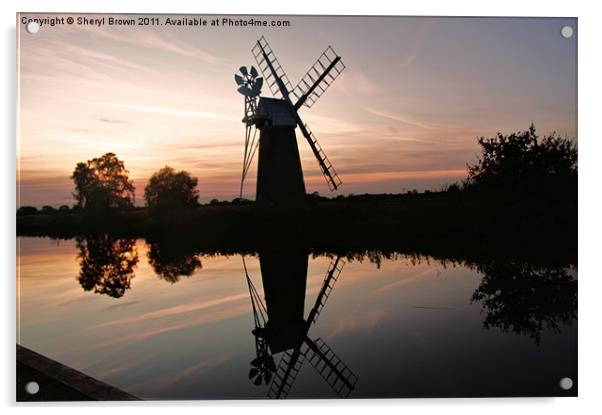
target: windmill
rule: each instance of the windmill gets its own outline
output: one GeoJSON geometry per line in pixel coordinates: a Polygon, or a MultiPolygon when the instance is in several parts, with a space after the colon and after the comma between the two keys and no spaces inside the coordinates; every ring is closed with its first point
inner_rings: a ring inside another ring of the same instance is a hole
{"type": "Polygon", "coordinates": [[[274,399],[286,398],[290,391],[304,361],[307,360],[339,397],[347,397],[354,389],[357,382],[356,376],[321,338],[312,340],[309,336],[309,330],[317,320],[344,266],[344,261],[339,257],[332,259],[313,307],[306,318],[303,318],[303,305],[305,298],[305,282],[307,270],[307,255],[302,252],[286,252],[284,258],[278,258],[279,252],[260,252],[260,261],[267,308],[251,280],[243,256],[243,264],[252,303],[255,327],[252,332],[255,337],[255,341],[257,357],[251,361],[249,377],[256,385],[269,384],[268,397],[274,399]],[[287,263],[291,266],[300,265],[299,267],[288,267],[289,275],[273,274],[273,271],[282,270],[287,263]],[[278,365],[274,361],[274,354],[283,353],[278,365]]]}
{"type": "Polygon", "coordinates": [[[259,146],[256,200],[260,203],[277,204],[302,200],[305,195],[305,186],[295,131],[298,126],[310,146],[331,191],[337,190],[342,183],[336,171],[307,124],[303,122],[299,114],[301,106],[311,108],[346,67],[331,46],[327,47],[295,87],[293,88],[287,76],[266,39],[262,36],[252,48],[252,53],[264,77],[260,79],[255,68],[240,67],[240,74],[235,74],[235,81],[239,87],[238,91],[245,96],[245,115],[242,121],[246,125],[244,155],[241,182],[241,198],[245,178],[259,146]],[[261,97],[257,100],[264,82],[268,85],[275,98],[261,97]]]}

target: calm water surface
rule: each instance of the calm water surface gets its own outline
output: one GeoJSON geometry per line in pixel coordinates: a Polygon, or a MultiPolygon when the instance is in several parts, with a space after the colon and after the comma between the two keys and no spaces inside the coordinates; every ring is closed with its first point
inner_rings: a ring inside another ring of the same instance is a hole
{"type": "MultiPolygon", "coordinates": [[[[280,393],[290,398],[337,397],[337,391],[350,397],[572,395],[577,391],[563,392],[557,385],[562,376],[577,377],[576,270],[573,266],[550,269],[533,264],[487,261],[477,264],[442,262],[431,258],[396,255],[390,258],[361,257],[340,259],[341,272],[332,289],[327,289],[314,324],[303,325],[313,308],[334,257],[282,250],[244,257],[249,278],[264,306],[267,286],[267,318],[274,329],[267,336],[271,349],[286,348],[308,326],[307,339],[321,350],[353,388],[332,386],[320,374],[320,354],[308,352],[308,343],[299,337],[304,354],[295,366],[293,387],[280,393]]],[[[46,238],[18,238],[18,343],[144,399],[265,398],[276,380],[276,373],[257,387],[257,373],[249,380],[252,360],[258,367],[253,306],[241,255],[207,256],[147,244],[144,240],[57,241],[46,238]]],[[[273,353],[275,370],[285,352],[273,353]]]]}

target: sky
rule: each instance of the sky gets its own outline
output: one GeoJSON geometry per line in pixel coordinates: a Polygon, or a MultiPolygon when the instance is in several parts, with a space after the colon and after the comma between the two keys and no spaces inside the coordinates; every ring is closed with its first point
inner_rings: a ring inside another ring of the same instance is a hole
{"type": "MultiPolygon", "coordinates": [[[[241,65],[255,65],[251,49],[259,37],[265,36],[294,86],[329,44],[342,58],[347,68],[311,109],[301,108],[300,117],[307,122],[344,182],[338,191],[331,194],[306,140],[297,132],[307,191],[327,195],[371,193],[400,193],[411,189],[434,190],[467,177],[466,165],[476,163],[479,152],[477,137],[524,130],[533,122],[541,135],[555,132],[564,137],[577,139],[577,38],[562,38],[560,28],[570,24],[577,34],[576,19],[546,18],[482,18],[255,16],[267,20],[290,20],[290,27],[103,26],[77,25],[43,25],[38,33],[29,35],[18,16],[18,83],[17,204],[35,206],[73,204],[71,175],[77,163],[113,151],[124,162],[136,187],[137,204],[142,204],[143,189],[151,174],[166,165],[188,171],[199,179],[200,201],[238,197],[244,149],[243,97],[237,93],[233,77],[241,65]]],[[[255,199],[256,159],[245,183],[245,197],[255,199]]],[[[23,14],[35,18],[60,15],[23,14]]],[[[202,16],[209,21],[224,16],[202,16]]],[[[266,86],[261,96],[272,96],[266,86]]],[[[84,15],[95,19],[103,15],[84,15]]]]}

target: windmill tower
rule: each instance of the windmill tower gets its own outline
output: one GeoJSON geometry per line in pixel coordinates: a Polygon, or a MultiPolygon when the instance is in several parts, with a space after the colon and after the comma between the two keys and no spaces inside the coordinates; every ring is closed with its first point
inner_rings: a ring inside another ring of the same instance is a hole
{"type": "Polygon", "coordinates": [[[301,201],[305,196],[305,186],[295,131],[297,126],[310,146],[331,191],[338,189],[342,182],[314,135],[298,113],[302,105],[311,108],[345,68],[340,57],[329,45],[294,88],[265,38],[261,37],[251,50],[264,78],[258,78],[256,68],[240,67],[240,74],[235,75],[238,91],[245,96],[245,115],[242,121],[246,125],[244,157],[241,184],[241,198],[245,178],[258,147],[259,147],[256,199],[258,203],[264,203],[274,205],[301,201]],[[264,82],[268,84],[274,98],[262,97],[257,100],[264,82]]]}
{"type": "Polygon", "coordinates": [[[282,399],[287,397],[302,366],[306,359],[339,397],[347,397],[354,389],[358,378],[320,337],[312,340],[309,336],[310,328],[317,320],[344,266],[344,261],[339,257],[332,259],[327,271],[320,291],[308,316],[304,319],[305,284],[307,273],[307,252],[282,247],[260,252],[260,263],[265,296],[265,304],[249,276],[243,257],[244,268],[252,303],[255,326],[254,331],[257,357],[251,361],[249,376],[256,385],[269,384],[267,396],[273,399],[282,399]],[[274,361],[274,354],[283,353],[278,365],[274,361]]]}

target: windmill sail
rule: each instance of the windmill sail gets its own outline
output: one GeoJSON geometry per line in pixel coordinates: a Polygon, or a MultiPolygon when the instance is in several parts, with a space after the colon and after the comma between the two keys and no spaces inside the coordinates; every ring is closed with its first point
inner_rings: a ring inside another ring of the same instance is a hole
{"type": "Polygon", "coordinates": [[[299,126],[302,133],[307,140],[322,170],[322,173],[325,178],[330,190],[333,191],[337,189],[342,183],[342,182],[332,164],[319,144],[313,133],[312,133],[307,124],[304,124],[299,118],[299,126]]]}
{"type": "Polygon", "coordinates": [[[262,36],[252,49],[252,53],[273,95],[278,98],[289,99],[288,94],[292,87],[288,78],[282,67],[271,48],[266,39],[262,36]],[[279,84],[279,80],[281,80],[284,87],[284,92],[279,84]]]}
{"type": "Polygon", "coordinates": [[[320,56],[295,87],[292,92],[296,99],[295,108],[298,109],[302,104],[310,108],[339,76],[346,67],[330,45],[320,56]]]}
{"type": "MultiPolygon", "coordinates": [[[[287,397],[304,360],[307,359],[317,372],[340,397],[347,397],[355,387],[357,377],[320,337],[313,341],[306,335],[299,346],[286,352],[282,358],[270,386],[268,397],[275,399],[282,399],[287,397]]],[[[307,333],[312,324],[316,322],[344,266],[344,261],[338,257],[331,261],[315,303],[307,318],[305,332],[307,333]]]]}
{"type": "Polygon", "coordinates": [[[348,397],[352,390],[354,389],[358,379],[355,375],[323,340],[319,338],[312,342],[308,337],[306,341],[309,347],[305,355],[306,358],[323,379],[328,383],[332,390],[336,392],[339,397],[344,398],[348,397]]]}
{"type": "Polygon", "coordinates": [[[262,36],[252,49],[252,53],[273,95],[286,101],[294,108],[294,114],[297,124],[310,146],[321,168],[323,174],[331,191],[338,189],[342,182],[333,166],[307,125],[303,122],[298,113],[299,106],[304,105],[311,107],[346,67],[331,46],[326,49],[294,89],[293,96],[297,98],[297,102],[293,104],[290,97],[292,89],[287,76],[266,39],[262,36]]]}
{"type": "Polygon", "coordinates": [[[321,290],[316,300],[315,306],[310,312],[308,319],[311,323],[315,323],[327,301],[334,286],[341,272],[345,262],[338,256],[333,261],[332,259],[323,282],[321,290]]]}
{"type": "Polygon", "coordinates": [[[285,399],[288,395],[304,360],[304,353],[302,353],[300,347],[295,349],[289,350],[283,354],[275,374],[269,388],[267,396],[271,399],[285,399]]]}

